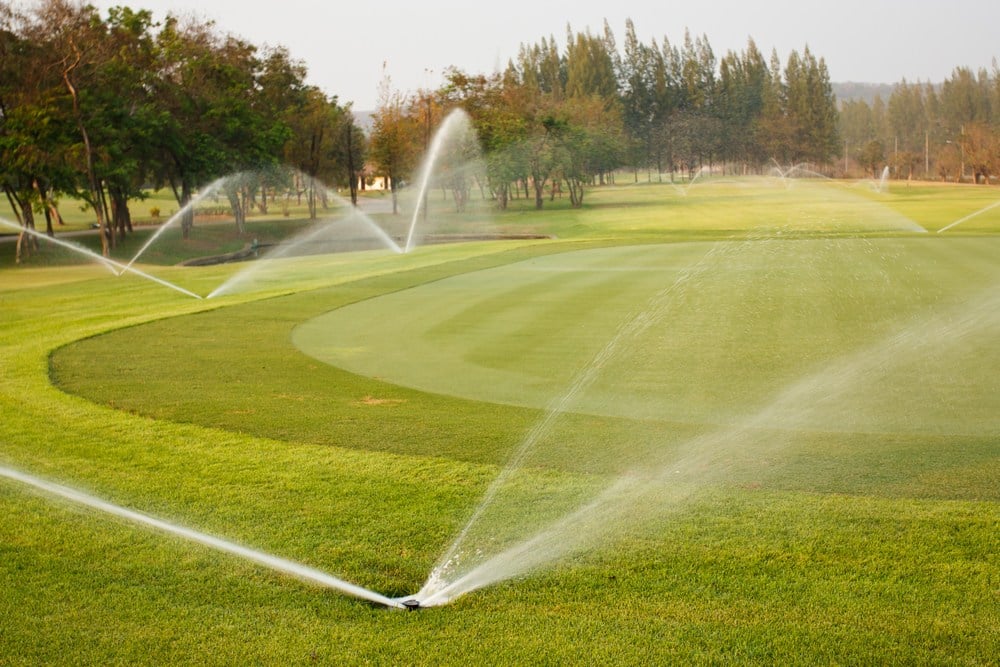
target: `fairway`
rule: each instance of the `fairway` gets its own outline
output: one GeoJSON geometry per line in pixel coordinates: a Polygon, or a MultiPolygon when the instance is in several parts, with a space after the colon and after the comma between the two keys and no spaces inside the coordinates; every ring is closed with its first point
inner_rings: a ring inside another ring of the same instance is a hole
{"type": "Polygon", "coordinates": [[[465,573],[483,587],[415,615],[384,610],[232,556],[57,500],[5,479],[0,484],[0,613],[5,620],[0,649],[18,665],[45,662],[276,663],[480,663],[494,660],[647,664],[670,662],[990,662],[996,642],[1000,469],[1000,241],[996,207],[943,235],[935,231],[992,204],[994,192],[930,187],[877,196],[854,184],[761,181],[703,183],[682,193],[667,185],[595,189],[588,209],[502,216],[497,227],[543,232],[557,239],[478,242],[419,248],[411,254],[376,252],[315,255],[203,268],[143,265],[148,271],[201,294],[234,284],[220,298],[191,299],[151,282],[80,266],[0,271],[3,425],[0,464],[76,488],[132,510],[308,566],[391,597],[416,594],[433,570],[452,580],[465,573]]]}

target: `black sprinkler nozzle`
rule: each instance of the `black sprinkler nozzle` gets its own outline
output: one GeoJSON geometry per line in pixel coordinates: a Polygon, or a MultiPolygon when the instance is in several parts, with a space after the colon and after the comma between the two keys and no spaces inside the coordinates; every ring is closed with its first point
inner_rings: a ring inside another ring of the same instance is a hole
{"type": "Polygon", "coordinates": [[[413,611],[417,610],[421,608],[420,602],[415,599],[404,600],[401,604],[409,611],[413,611]]]}

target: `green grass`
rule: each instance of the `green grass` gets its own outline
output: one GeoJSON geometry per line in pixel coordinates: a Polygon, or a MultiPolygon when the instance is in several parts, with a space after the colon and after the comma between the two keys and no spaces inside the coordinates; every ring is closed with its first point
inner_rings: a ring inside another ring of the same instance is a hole
{"type": "MultiPolygon", "coordinates": [[[[153,224],[166,220],[179,209],[177,203],[170,190],[160,190],[146,193],[146,198],[130,202],[130,209],[135,225],[153,224]],[[159,217],[151,215],[151,209],[159,209],[159,217]]],[[[53,220],[56,233],[89,229],[96,219],[92,209],[79,201],[65,198],[56,205],[65,225],[60,226],[53,220]]],[[[0,202],[0,217],[12,221],[15,217],[5,197],[0,202]]],[[[44,232],[45,226],[44,214],[36,212],[35,227],[44,232]]],[[[8,234],[9,230],[0,228],[0,234],[8,234]]]]}
{"type": "MultiPolygon", "coordinates": [[[[609,546],[564,559],[550,569],[471,594],[451,605],[415,614],[389,612],[44,496],[0,479],[0,663],[537,663],[991,663],[999,642],[1000,429],[996,428],[995,321],[981,312],[997,282],[998,208],[941,236],[910,233],[905,218],[933,231],[991,203],[995,189],[948,188],[866,193],[707,182],[682,195],[665,185],[592,190],[583,212],[557,206],[542,215],[515,210],[496,224],[555,233],[562,241],[482,243],[425,248],[404,257],[382,253],[292,259],[230,296],[198,302],[143,280],[86,267],[0,269],[0,463],[79,487],[118,503],[313,565],[392,596],[415,591],[509,454],[559,392],[626,318],[647,306],[671,267],[701,267],[652,328],[621,352],[553,430],[573,446],[614,444],[601,455],[544,442],[518,493],[521,503],[548,492],[578,493],[595,479],[586,474],[684,447],[684,438],[737,423],[790,380],[833,363],[849,390],[834,401],[858,421],[824,406],[748,436],[769,454],[764,461],[717,444],[725,474],[705,474],[698,494],[628,525],[609,546]],[[333,366],[303,353],[295,343],[315,354],[324,343],[334,348],[333,366]],[[649,395],[620,398],[642,372],[649,395]],[[738,397],[720,419],[722,391],[738,397]],[[643,404],[664,414],[653,420],[636,412],[643,404]],[[925,337],[892,345],[899,331],[925,337]]],[[[150,271],[204,295],[241,266],[187,268],[145,265],[150,271]]]]}

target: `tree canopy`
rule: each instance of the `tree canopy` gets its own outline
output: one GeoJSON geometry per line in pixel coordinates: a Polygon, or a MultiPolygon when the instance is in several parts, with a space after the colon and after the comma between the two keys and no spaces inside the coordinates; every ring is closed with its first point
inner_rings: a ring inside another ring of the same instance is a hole
{"type": "MultiPolygon", "coordinates": [[[[226,188],[238,225],[242,225],[248,194],[264,186],[268,167],[289,162],[311,177],[347,185],[355,179],[342,164],[361,172],[364,148],[348,107],[303,82],[307,71],[282,48],[263,49],[220,31],[211,23],[168,16],[162,24],[154,22],[150,12],[115,6],[102,16],[95,7],[63,0],[45,0],[24,11],[0,0],[0,186],[23,226],[33,229],[35,212],[45,212],[48,231],[52,233],[51,203],[63,195],[84,201],[92,210],[100,228],[104,254],[131,230],[128,202],[142,196],[146,188],[170,187],[183,211],[198,189],[223,176],[243,171],[261,173],[260,177],[233,180],[226,188]]],[[[185,233],[191,228],[193,214],[183,218],[185,233]]]]}

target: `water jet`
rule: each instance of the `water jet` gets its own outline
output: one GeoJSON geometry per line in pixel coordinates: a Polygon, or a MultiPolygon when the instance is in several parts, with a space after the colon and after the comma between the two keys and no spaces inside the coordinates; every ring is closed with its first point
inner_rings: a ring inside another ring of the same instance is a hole
{"type": "Polygon", "coordinates": [[[1000,206],[1000,199],[998,201],[970,214],[963,217],[938,230],[937,233],[942,233],[954,227],[980,215],[993,209],[1000,206]]]}
{"type": "Polygon", "coordinates": [[[147,273],[132,266],[127,266],[116,261],[105,257],[82,246],[53,237],[47,235],[0,218],[0,224],[17,230],[69,250],[100,263],[117,275],[128,272],[197,299],[202,299],[203,297],[178,285],[147,273]]]}
{"type": "Polygon", "coordinates": [[[51,495],[146,527],[155,529],[213,549],[243,558],[277,571],[362,599],[390,608],[408,608],[406,604],[308,566],[241,545],[114,504],[89,494],[8,467],[0,466],[0,476],[15,481],[51,495]]]}
{"type": "MultiPolygon", "coordinates": [[[[410,252],[417,243],[416,234],[418,222],[422,215],[426,217],[428,193],[435,170],[441,160],[450,155],[456,164],[451,165],[451,170],[460,180],[465,178],[464,171],[468,168],[468,164],[476,161],[470,153],[478,152],[478,142],[470,139],[475,133],[468,115],[461,109],[455,109],[445,119],[434,135],[420,168],[417,179],[417,195],[411,220],[402,248],[402,252],[410,252]]],[[[463,189],[456,187],[456,192],[463,189]]]]}
{"type": "Polygon", "coordinates": [[[160,226],[140,248],[120,272],[120,276],[132,267],[132,266],[161,235],[177,221],[182,219],[185,215],[191,211],[202,201],[212,194],[218,191],[228,177],[218,179],[205,188],[187,204],[160,226]]]}

